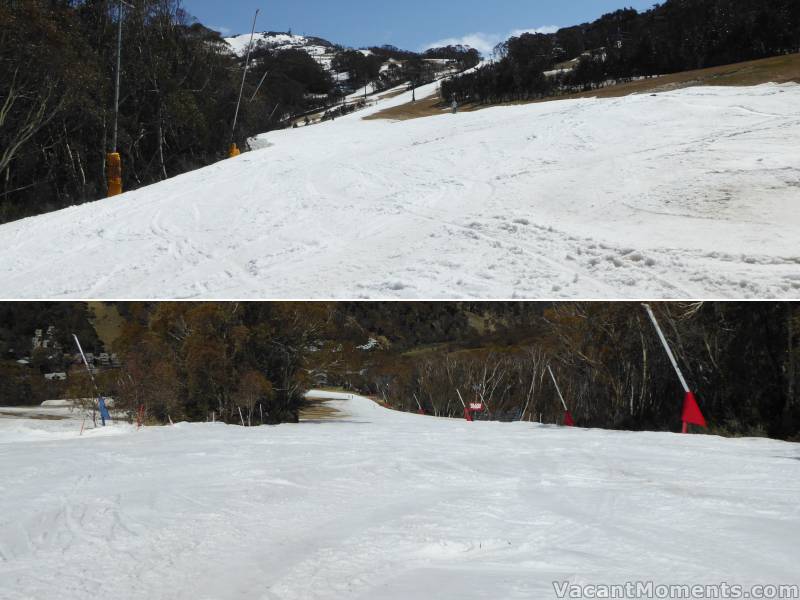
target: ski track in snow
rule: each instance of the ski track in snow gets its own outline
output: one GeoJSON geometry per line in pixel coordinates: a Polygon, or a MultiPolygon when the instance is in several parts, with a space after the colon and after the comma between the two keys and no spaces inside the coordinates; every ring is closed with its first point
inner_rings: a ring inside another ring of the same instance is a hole
{"type": "Polygon", "coordinates": [[[467,599],[554,598],[552,581],[618,584],[652,580],[659,584],[798,584],[796,541],[800,532],[800,445],[767,440],[571,429],[527,423],[469,423],[386,411],[364,398],[327,394],[343,415],[340,420],[247,429],[225,425],[187,424],[141,430],[122,425],[78,434],[78,416],[66,421],[0,420],[0,596],[5,600],[58,598],[323,600],[341,598],[403,600],[408,598],[467,599]]]}
{"type": "MultiPolygon", "coordinates": [[[[260,149],[119,197],[0,226],[0,295],[11,298],[637,298],[794,298],[800,295],[800,149],[800,84],[735,88],[698,88],[613,99],[587,99],[501,107],[403,122],[362,121],[363,115],[408,102],[409,94],[378,102],[376,107],[322,125],[266,134],[254,141],[260,149]]],[[[436,84],[418,90],[421,98],[434,92],[436,84]]]]}

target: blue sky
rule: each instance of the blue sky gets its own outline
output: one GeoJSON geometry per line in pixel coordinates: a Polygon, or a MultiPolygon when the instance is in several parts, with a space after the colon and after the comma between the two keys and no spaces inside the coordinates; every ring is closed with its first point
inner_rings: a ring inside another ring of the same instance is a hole
{"type": "Polygon", "coordinates": [[[398,0],[391,2],[375,0],[183,0],[184,7],[204,24],[227,34],[249,32],[255,8],[262,8],[257,30],[287,31],[290,27],[294,33],[316,35],[337,43],[355,47],[389,44],[416,51],[443,42],[454,43],[464,41],[484,51],[518,31],[572,25],[591,20],[603,14],[624,6],[644,10],[653,5],[654,0],[398,0]]]}

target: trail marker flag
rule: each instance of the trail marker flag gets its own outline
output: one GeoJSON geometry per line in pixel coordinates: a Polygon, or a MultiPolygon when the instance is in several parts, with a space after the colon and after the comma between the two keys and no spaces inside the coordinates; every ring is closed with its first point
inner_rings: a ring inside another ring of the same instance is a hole
{"type": "Polygon", "coordinates": [[[684,403],[682,420],[685,423],[691,424],[706,428],[707,424],[706,420],[699,407],[694,393],[688,392],[685,397],[684,403]]]}
{"type": "Polygon", "coordinates": [[[459,399],[463,406],[464,412],[464,417],[466,421],[471,422],[475,419],[473,419],[472,411],[468,405],[465,402],[461,394],[459,389],[456,389],[459,399]]]}
{"type": "Polygon", "coordinates": [[[99,410],[101,417],[102,425],[105,426],[107,421],[112,421],[104,398],[100,397],[98,400],[98,404],[99,410]]]}
{"type": "Polygon", "coordinates": [[[700,409],[695,396],[689,387],[676,359],[650,305],[643,304],[654,326],[671,363],[685,391],[685,396],[682,417],[683,426],[681,431],[686,435],[688,432],[688,425],[692,424],[707,428],[707,423],[700,409]]]}
{"type": "Polygon", "coordinates": [[[474,421],[474,414],[484,412],[485,408],[484,404],[480,402],[474,402],[468,404],[465,408],[465,419],[468,421],[474,421]]]}
{"type": "Polygon", "coordinates": [[[426,411],[425,410],[421,404],[416,394],[414,392],[413,396],[418,406],[418,414],[422,415],[426,415],[426,411]]]}
{"type": "Polygon", "coordinates": [[[561,392],[556,379],[552,370],[548,364],[548,370],[552,380],[555,386],[565,412],[564,420],[563,425],[569,427],[574,427],[575,423],[573,418],[568,408],[564,398],[561,392]]]}

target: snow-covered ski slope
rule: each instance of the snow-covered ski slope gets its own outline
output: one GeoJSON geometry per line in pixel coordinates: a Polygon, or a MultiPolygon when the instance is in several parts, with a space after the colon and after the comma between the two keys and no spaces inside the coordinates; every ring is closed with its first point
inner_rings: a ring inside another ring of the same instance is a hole
{"type": "Polygon", "coordinates": [[[800,535],[800,445],[774,441],[572,429],[532,424],[473,423],[394,413],[357,397],[336,402],[344,414],[341,420],[247,429],[217,424],[185,424],[139,431],[119,427],[114,436],[66,437],[60,428],[48,438],[49,421],[29,421],[27,434],[8,419],[0,419],[0,596],[4,600],[101,598],[155,600],[271,600],[554,599],[553,580],[595,585],[653,581],[657,584],[798,584],[797,540],[800,535]]]}
{"type": "MultiPolygon", "coordinates": [[[[20,298],[497,298],[797,298],[800,294],[800,85],[769,85],[741,88],[699,88],[611,99],[585,99],[512,106],[405,121],[361,120],[364,115],[410,101],[410,93],[380,101],[376,107],[321,125],[260,135],[254,152],[118,197],[0,226],[0,288],[2,296],[20,298]]],[[[435,84],[419,91],[421,97],[435,92],[435,84]]]]}

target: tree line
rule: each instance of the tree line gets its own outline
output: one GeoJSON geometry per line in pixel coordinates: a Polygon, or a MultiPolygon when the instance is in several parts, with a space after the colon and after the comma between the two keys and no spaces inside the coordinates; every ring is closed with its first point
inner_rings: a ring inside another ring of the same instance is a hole
{"type": "Polygon", "coordinates": [[[116,407],[134,415],[142,405],[149,420],[157,422],[180,419],[194,421],[215,420],[248,425],[296,422],[305,392],[312,384],[313,368],[308,363],[332,316],[326,304],[280,303],[160,303],[155,305],[133,305],[128,308],[130,317],[124,332],[115,345],[123,357],[124,367],[107,383],[117,400],[116,407]]]}
{"type": "MultiPolygon", "coordinates": [[[[256,46],[246,81],[237,128],[232,133],[232,123],[242,79],[245,58],[235,55],[220,34],[198,23],[184,10],[180,0],[129,0],[119,13],[119,0],[8,0],[0,4],[0,223],[102,198],[106,195],[106,155],[112,148],[118,26],[122,18],[122,64],[118,148],[123,161],[123,189],[132,190],[212,163],[226,156],[231,140],[243,149],[252,135],[289,126],[292,116],[335,104],[344,93],[326,70],[306,52],[256,46]]],[[[355,86],[374,80],[386,85],[411,77],[404,66],[381,72],[382,59],[393,52],[386,50],[371,55],[340,49],[335,66],[350,73],[355,86]]],[[[462,59],[469,51],[443,51],[462,59]]],[[[420,55],[398,51],[406,60],[420,55]]]]}
{"type": "MultiPolygon", "coordinates": [[[[376,361],[358,375],[347,377],[343,383],[374,396],[399,409],[417,412],[419,403],[431,415],[459,418],[463,410],[457,389],[466,402],[484,402],[488,419],[562,422],[563,409],[547,369],[552,368],[578,425],[614,429],[679,430],[683,391],[679,381],[642,306],[629,303],[558,303],[547,306],[531,305],[528,316],[503,320],[494,332],[483,334],[480,342],[454,347],[434,346],[428,350],[376,361]]],[[[796,439],[800,434],[800,403],[797,396],[797,363],[800,358],[800,310],[795,303],[665,303],[654,306],[681,366],[711,425],[711,432],[727,435],[763,435],[796,439]]],[[[508,315],[508,307],[499,307],[508,315]]]]}
{"type": "Polygon", "coordinates": [[[495,51],[497,60],[474,73],[442,83],[442,96],[448,101],[489,103],[529,99],[593,89],[606,83],[722,65],[796,52],[800,47],[800,5],[794,0],[668,0],[648,11],[640,13],[633,9],[624,9],[605,15],[593,22],[562,29],[553,34],[524,34],[500,44],[495,51]]]}
{"type": "MultiPolygon", "coordinates": [[[[308,389],[334,386],[373,396],[397,410],[418,411],[418,402],[431,416],[460,417],[463,412],[458,390],[466,402],[483,401],[487,409],[483,419],[561,422],[564,412],[548,371],[551,367],[578,426],[639,430],[679,430],[683,390],[642,305],[634,303],[410,302],[248,303],[113,303],[125,323],[116,340],[105,349],[94,330],[93,318],[83,303],[9,303],[0,305],[0,398],[3,404],[28,404],[55,397],[91,398],[95,393],[82,365],[76,361],[70,333],[78,332],[87,351],[112,351],[119,354],[123,366],[97,373],[98,390],[133,418],[143,405],[150,422],[215,419],[240,425],[296,421],[308,389]],[[32,330],[54,324],[63,352],[74,354],[68,383],[43,383],[41,372],[49,363],[46,355],[33,357],[35,365],[21,368],[16,359],[28,357],[32,330]]],[[[714,433],[800,439],[800,400],[797,393],[800,355],[800,304],[785,302],[654,303],[653,308],[714,433]]]]}
{"type": "MultiPolygon", "coordinates": [[[[3,3],[0,9],[0,147],[3,153],[0,162],[0,221],[6,221],[105,196],[105,157],[111,145],[118,20],[117,2],[106,0],[27,0],[3,3]]],[[[217,160],[229,140],[232,112],[236,98],[239,61],[227,51],[219,35],[192,21],[176,0],[137,0],[133,8],[125,7],[123,17],[122,85],[120,102],[119,150],[123,158],[126,190],[154,182],[217,160]]],[[[257,120],[256,111],[246,111],[238,139],[246,137],[257,120]]]]}
{"type": "Polygon", "coordinates": [[[407,82],[414,87],[433,82],[444,70],[453,69],[460,72],[476,66],[481,59],[477,50],[462,46],[451,46],[431,48],[422,53],[402,50],[390,45],[371,47],[365,50],[344,50],[338,53],[333,62],[333,67],[336,72],[349,74],[349,89],[357,89],[372,84],[375,90],[382,91],[407,82]],[[446,61],[444,65],[437,64],[437,61],[446,61]]]}

